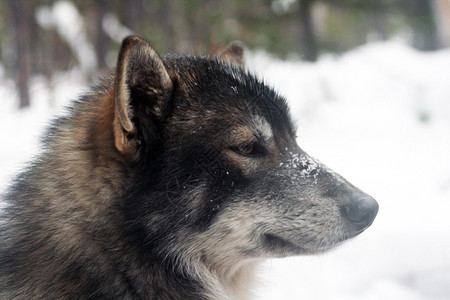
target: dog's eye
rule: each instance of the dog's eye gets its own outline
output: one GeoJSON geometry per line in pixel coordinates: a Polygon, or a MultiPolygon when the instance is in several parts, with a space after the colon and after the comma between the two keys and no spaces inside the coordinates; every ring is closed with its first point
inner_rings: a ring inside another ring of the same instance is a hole
{"type": "Polygon", "coordinates": [[[247,155],[251,155],[253,153],[255,149],[254,144],[249,144],[244,146],[239,149],[241,153],[247,155]]]}
{"type": "Polygon", "coordinates": [[[235,147],[231,147],[232,150],[241,155],[246,156],[256,156],[265,154],[265,148],[262,146],[256,143],[250,143],[244,145],[235,147]]]}

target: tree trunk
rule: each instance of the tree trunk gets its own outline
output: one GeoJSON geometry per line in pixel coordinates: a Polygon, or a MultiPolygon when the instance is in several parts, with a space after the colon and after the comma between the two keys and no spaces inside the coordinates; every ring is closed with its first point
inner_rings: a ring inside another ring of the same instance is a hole
{"type": "Polygon", "coordinates": [[[93,1],[95,19],[94,34],[94,46],[96,54],[99,69],[103,70],[107,68],[106,55],[108,47],[109,39],[107,35],[103,29],[102,23],[105,16],[109,10],[109,6],[108,1],[102,0],[93,1]]]}
{"type": "Polygon", "coordinates": [[[30,99],[28,82],[30,74],[30,36],[29,34],[31,29],[30,22],[30,18],[33,18],[31,7],[22,0],[8,0],[8,5],[11,15],[12,24],[14,29],[14,33],[16,52],[16,73],[17,71],[16,84],[19,92],[20,108],[26,107],[30,105],[30,99]]]}
{"type": "Polygon", "coordinates": [[[409,8],[411,12],[411,16],[410,21],[412,25],[413,29],[413,46],[420,50],[428,51],[435,50],[439,48],[436,25],[434,21],[434,15],[432,9],[431,0],[410,0],[409,8]]]}
{"type": "Polygon", "coordinates": [[[126,26],[132,30],[137,33],[141,32],[141,24],[147,24],[146,19],[145,21],[146,15],[143,0],[129,0],[124,2],[124,22],[126,26]]]}
{"type": "Polygon", "coordinates": [[[314,31],[314,24],[312,18],[312,9],[314,0],[301,0],[299,9],[300,19],[302,26],[303,35],[304,51],[304,59],[308,61],[316,61],[318,56],[318,48],[316,38],[314,31]]]}

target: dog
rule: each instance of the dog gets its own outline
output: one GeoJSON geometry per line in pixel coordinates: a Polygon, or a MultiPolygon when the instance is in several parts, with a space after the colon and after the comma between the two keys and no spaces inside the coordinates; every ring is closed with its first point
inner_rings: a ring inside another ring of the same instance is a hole
{"type": "Polygon", "coordinates": [[[115,72],[72,105],[67,115],[56,120],[43,141],[45,150],[14,182],[5,196],[5,205],[0,222],[0,299],[248,299],[258,265],[267,258],[322,253],[361,233],[371,225],[378,211],[377,202],[302,150],[296,143],[296,131],[285,99],[242,67],[244,51],[241,45],[235,43],[214,57],[172,55],[160,56],[145,40],[132,35],[123,40],[115,72]]]}

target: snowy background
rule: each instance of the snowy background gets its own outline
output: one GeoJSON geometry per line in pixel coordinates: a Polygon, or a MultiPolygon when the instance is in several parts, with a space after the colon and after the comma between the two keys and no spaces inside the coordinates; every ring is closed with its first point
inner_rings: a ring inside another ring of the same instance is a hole
{"type": "MultiPolygon", "coordinates": [[[[255,52],[249,54],[249,68],[262,76],[289,100],[293,114],[299,123],[299,144],[310,154],[316,157],[376,199],[380,205],[380,211],[373,225],[360,236],[335,250],[317,257],[300,257],[272,260],[265,265],[260,287],[256,291],[257,299],[320,299],[347,300],[450,299],[450,50],[426,53],[415,52],[401,41],[392,40],[384,43],[369,44],[338,57],[324,56],[315,64],[296,61],[279,61],[263,53],[255,52]]],[[[4,191],[11,179],[38,151],[38,140],[51,118],[63,112],[62,108],[84,91],[89,84],[84,81],[77,70],[54,76],[51,91],[43,78],[35,77],[31,83],[32,106],[20,111],[16,108],[17,96],[13,82],[7,79],[0,65],[0,192],[4,191]]]]}

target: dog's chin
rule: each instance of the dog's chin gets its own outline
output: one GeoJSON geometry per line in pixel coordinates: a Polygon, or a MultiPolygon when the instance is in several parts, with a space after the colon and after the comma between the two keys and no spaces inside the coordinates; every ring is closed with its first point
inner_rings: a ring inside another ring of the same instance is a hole
{"type": "Polygon", "coordinates": [[[265,233],[263,236],[263,243],[266,249],[272,254],[278,257],[292,256],[299,255],[311,255],[320,254],[328,251],[342,244],[347,240],[352,238],[358,234],[345,236],[328,243],[308,244],[299,245],[294,242],[275,234],[265,233]]]}

